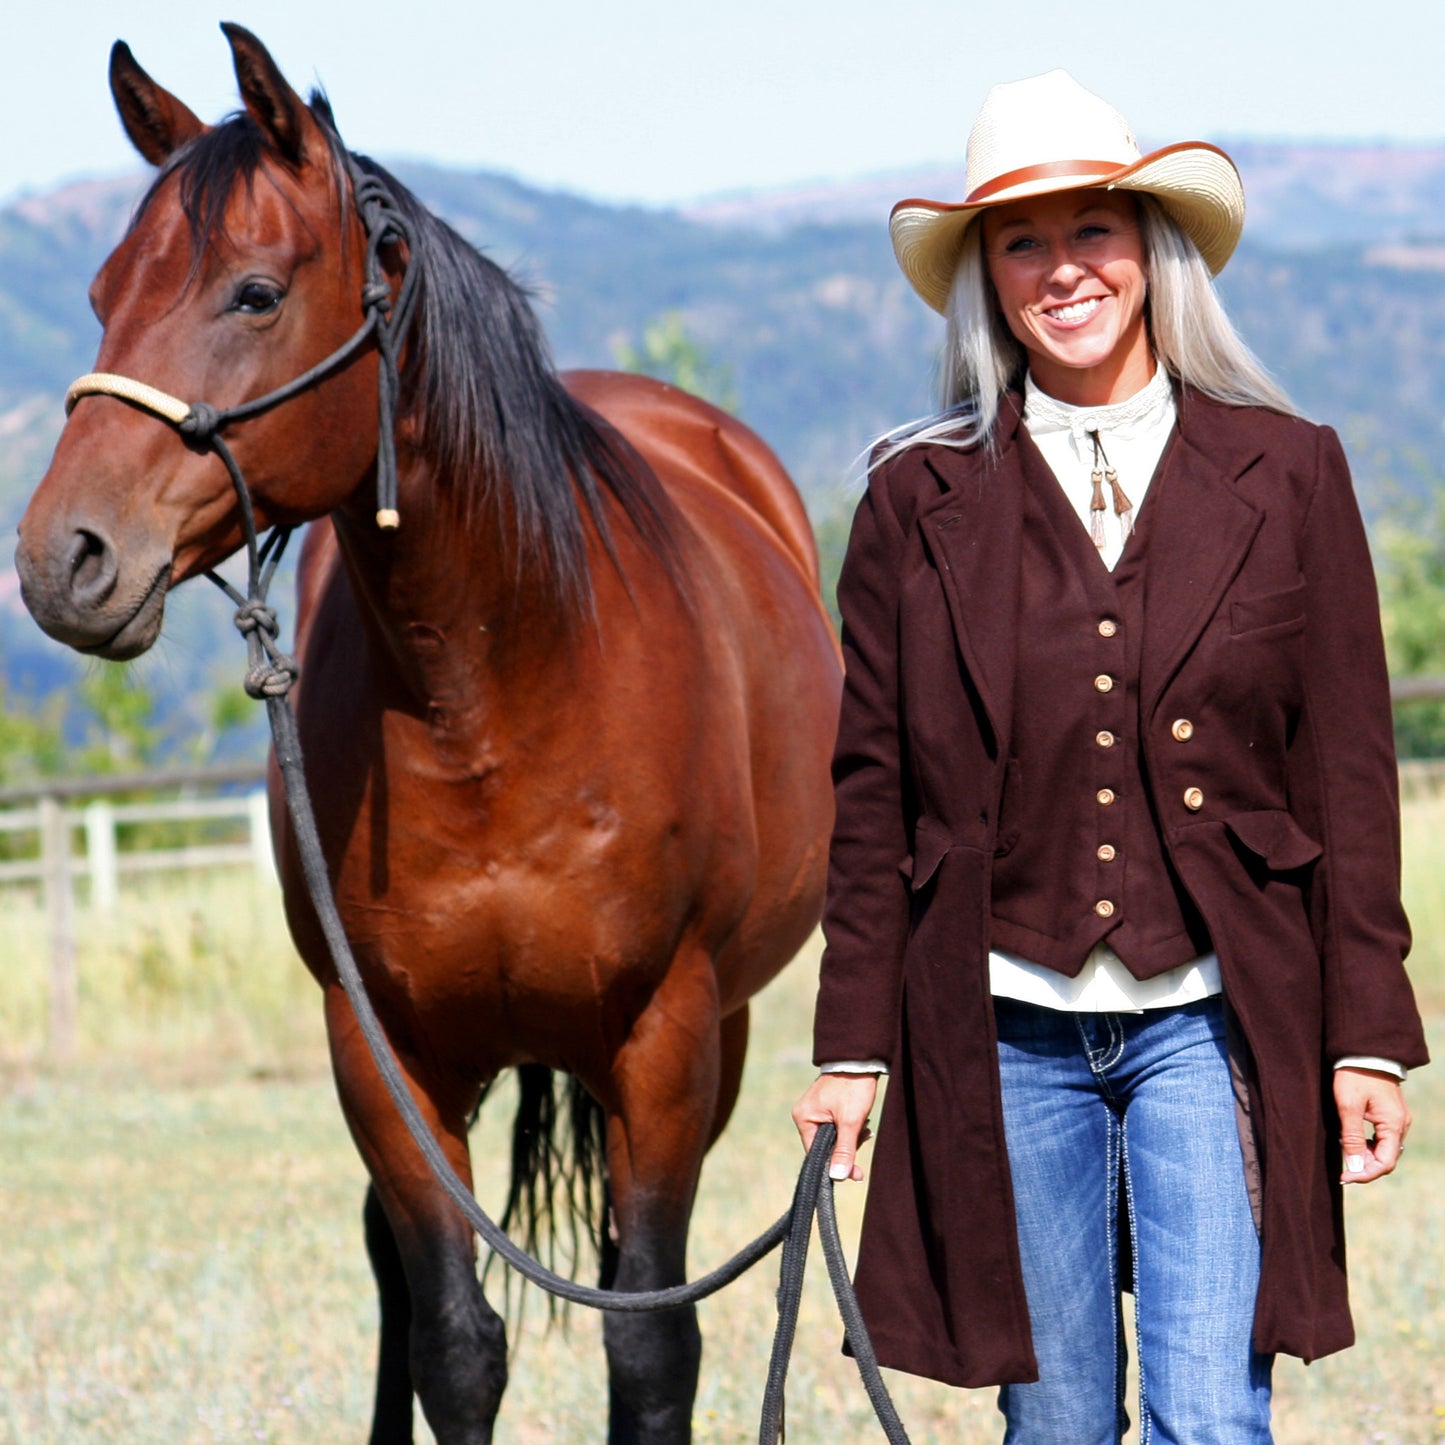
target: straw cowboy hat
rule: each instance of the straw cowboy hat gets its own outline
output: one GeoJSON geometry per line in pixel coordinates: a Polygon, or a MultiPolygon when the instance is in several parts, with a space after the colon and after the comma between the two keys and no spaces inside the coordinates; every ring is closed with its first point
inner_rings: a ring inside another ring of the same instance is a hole
{"type": "Polygon", "coordinates": [[[1150,193],[1197,246],[1212,273],[1218,274],[1236,247],[1244,220],[1244,196],[1238,172],[1225,152],[1202,141],[1172,144],[1143,157],[1125,119],[1061,69],[991,88],[969,135],[966,168],[967,197],[959,204],[908,198],[891,211],[890,230],[897,261],[914,288],[933,309],[944,312],[967,229],[982,211],[1032,196],[1086,186],[1150,193]]]}

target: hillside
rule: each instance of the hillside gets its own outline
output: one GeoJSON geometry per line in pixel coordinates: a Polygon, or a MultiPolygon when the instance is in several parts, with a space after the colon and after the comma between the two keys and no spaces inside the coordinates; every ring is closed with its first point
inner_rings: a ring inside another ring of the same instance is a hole
{"type": "MultiPolygon", "coordinates": [[[[890,201],[907,194],[950,194],[962,166],[710,202],[682,213],[607,206],[492,174],[468,174],[409,163],[397,172],[425,201],[532,287],[561,365],[607,365],[659,312],[681,310],[690,335],[731,374],[742,415],[778,449],[819,516],[832,510],[854,459],[878,431],[927,409],[940,324],[906,287],[893,262],[883,221],[890,201]]],[[[1221,291],[1242,332],[1309,414],[1335,423],[1347,441],[1367,512],[1372,514],[1437,480],[1445,396],[1445,148],[1321,147],[1238,142],[1234,146],[1252,200],[1248,239],[1222,278],[1221,291]]],[[[122,232],[144,179],[140,174],[65,188],[0,209],[0,527],[11,531],[60,431],[63,388],[93,363],[99,331],[86,301],[88,281],[122,232]]],[[[0,559],[0,678],[43,691],[75,664],[39,636],[20,608],[8,555],[0,559]]],[[[179,612],[164,670],[182,679],[204,671],[223,606],[199,596],[179,612]]]]}

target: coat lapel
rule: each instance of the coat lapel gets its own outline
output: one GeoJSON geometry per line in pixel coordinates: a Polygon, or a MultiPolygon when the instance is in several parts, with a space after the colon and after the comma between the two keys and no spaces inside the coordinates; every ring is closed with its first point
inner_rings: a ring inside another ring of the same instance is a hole
{"type": "Polygon", "coordinates": [[[1000,437],[1000,452],[990,460],[940,447],[929,448],[926,463],[946,489],[920,518],[918,523],[944,590],[958,648],[990,722],[999,751],[1007,752],[1012,725],[1022,531],[1022,494],[1024,483],[1017,448],[1011,437],[1000,437]]]}
{"type": "Polygon", "coordinates": [[[1228,411],[1186,391],[1180,402],[1179,431],[1169,444],[1148,495],[1149,523],[1145,618],[1141,665],[1141,703],[1147,720],[1167,684],[1215,612],[1246,555],[1264,516],[1233,485],[1261,454],[1228,425],[1228,411]]]}

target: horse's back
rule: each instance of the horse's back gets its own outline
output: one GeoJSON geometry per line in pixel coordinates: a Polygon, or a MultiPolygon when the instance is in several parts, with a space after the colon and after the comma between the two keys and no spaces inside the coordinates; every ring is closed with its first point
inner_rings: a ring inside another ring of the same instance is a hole
{"type": "Polygon", "coordinates": [[[807,512],[786,470],[767,444],[737,418],[706,401],[666,382],[636,374],[578,369],[563,374],[569,392],[619,430],[667,484],[680,476],[723,488],[750,509],[795,562],[816,592],[819,585],[817,550],[807,512]]]}

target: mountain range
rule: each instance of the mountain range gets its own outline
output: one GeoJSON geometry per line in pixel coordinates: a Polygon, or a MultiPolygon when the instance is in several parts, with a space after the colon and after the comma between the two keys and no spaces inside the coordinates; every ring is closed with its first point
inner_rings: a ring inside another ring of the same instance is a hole
{"type": "MultiPolygon", "coordinates": [[[[612,205],[536,188],[509,176],[403,163],[395,171],[429,206],[530,285],[559,365],[613,365],[621,347],[636,345],[649,321],[674,311],[710,360],[729,373],[741,415],[779,451],[818,517],[835,512],[856,480],[856,458],[879,431],[929,410],[941,324],[907,287],[892,259],[885,223],[890,203],[903,196],[957,197],[962,189],[961,164],[714,199],[674,211],[612,205]]],[[[1221,294],[1241,333],[1309,415],[1335,424],[1346,441],[1367,515],[1374,517],[1439,484],[1445,395],[1445,146],[1323,145],[1239,140],[1225,144],[1240,165],[1251,207],[1245,241],[1218,282],[1221,294]]],[[[93,364],[99,331],[86,302],[89,280],[123,231],[146,178],[137,174],[93,181],[19,199],[0,210],[0,528],[10,533],[58,435],[64,387],[93,364]]],[[[0,664],[11,686],[40,686],[64,672],[60,653],[23,624],[8,556],[0,553],[0,664]]]]}

